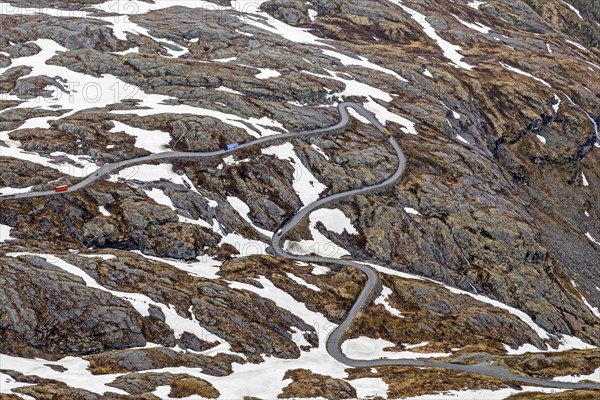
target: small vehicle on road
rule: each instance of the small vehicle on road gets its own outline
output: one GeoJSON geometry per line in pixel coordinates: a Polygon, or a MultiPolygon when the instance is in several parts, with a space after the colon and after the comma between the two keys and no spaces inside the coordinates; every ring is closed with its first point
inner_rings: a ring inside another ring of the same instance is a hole
{"type": "Polygon", "coordinates": [[[8,195],[0,195],[0,198],[4,198],[5,199],[10,198],[14,198],[17,196],[14,194],[10,194],[8,195]]]}
{"type": "Polygon", "coordinates": [[[385,127],[383,130],[384,135],[388,137],[392,136],[391,135],[391,134],[385,127]]]}
{"type": "Polygon", "coordinates": [[[59,186],[54,189],[55,192],[63,192],[68,190],[69,188],[69,186],[67,185],[61,185],[63,186],[59,186]]]}
{"type": "Polygon", "coordinates": [[[239,147],[239,143],[233,143],[226,145],[224,148],[225,151],[231,150],[237,147],[239,147]]]}

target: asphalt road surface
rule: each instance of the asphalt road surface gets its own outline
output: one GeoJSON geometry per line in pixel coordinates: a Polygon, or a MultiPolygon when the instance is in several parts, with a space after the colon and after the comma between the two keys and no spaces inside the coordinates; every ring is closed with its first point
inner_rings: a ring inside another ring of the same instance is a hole
{"type": "Polygon", "coordinates": [[[421,367],[434,367],[478,374],[515,381],[524,384],[563,389],[600,389],[600,384],[590,383],[575,383],[551,381],[516,375],[497,365],[486,363],[468,365],[417,359],[395,359],[355,360],[344,355],[340,348],[348,328],[358,313],[376,293],[380,285],[376,270],[365,264],[354,261],[331,258],[292,254],[281,247],[281,242],[284,236],[313,211],[321,207],[349,199],[356,195],[381,191],[394,184],[402,177],[406,169],[406,158],[395,138],[387,133],[384,127],[373,115],[357,103],[345,102],[338,105],[340,120],[337,124],[329,127],[299,132],[293,132],[264,137],[242,144],[233,149],[208,152],[164,152],[114,163],[106,164],[80,182],[70,187],[67,191],[57,192],[53,190],[23,193],[7,196],[0,196],[0,201],[48,196],[65,195],[86,187],[109,174],[127,166],[161,160],[191,158],[205,160],[226,156],[237,151],[269,142],[328,133],[344,127],[349,121],[348,109],[352,108],[360,115],[364,117],[387,137],[397,156],[397,167],[394,173],[384,181],[368,187],[362,187],[333,195],[319,200],[301,209],[272,236],[271,251],[277,255],[285,258],[309,263],[314,262],[335,264],[357,268],[366,275],[367,281],[358,298],[341,323],[328,337],[326,347],[329,354],[338,361],[352,367],[412,366],[421,367]]]}

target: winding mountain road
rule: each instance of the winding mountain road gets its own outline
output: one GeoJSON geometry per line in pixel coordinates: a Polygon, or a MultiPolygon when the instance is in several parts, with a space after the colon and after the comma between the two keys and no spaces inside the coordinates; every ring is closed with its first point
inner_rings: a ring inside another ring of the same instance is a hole
{"type": "MultiPolygon", "coordinates": [[[[355,319],[358,313],[375,293],[380,285],[377,271],[368,265],[354,261],[322,257],[318,257],[318,262],[355,267],[367,276],[367,281],[356,301],[341,323],[328,337],[326,347],[329,354],[339,362],[352,367],[413,366],[420,367],[435,367],[484,375],[532,385],[562,389],[600,389],[600,384],[590,383],[575,383],[543,380],[514,374],[499,366],[486,363],[468,365],[417,359],[394,359],[356,360],[348,357],[340,350],[348,328],[355,319]]],[[[352,109],[365,118],[381,132],[386,133],[384,126],[370,113],[357,103],[345,102],[338,105],[340,120],[337,124],[329,127],[299,132],[291,132],[274,136],[262,137],[253,141],[241,144],[232,150],[223,150],[208,152],[163,152],[115,163],[106,164],[66,191],[58,192],[51,190],[0,196],[0,201],[69,194],[86,187],[110,173],[125,167],[157,160],[191,158],[206,160],[222,157],[240,150],[275,141],[321,134],[331,132],[346,126],[349,120],[348,109],[352,109]]],[[[281,247],[281,242],[286,234],[312,212],[318,208],[351,198],[356,195],[380,191],[396,183],[403,175],[406,169],[406,158],[395,138],[391,136],[386,135],[397,156],[397,166],[395,172],[385,180],[372,186],[363,187],[332,195],[317,201],[300,210],[279,229],[272,237],[271,248],[276,255],[289,259],[310,263],[315,261],[315,256],[297,255],[289,252],[281,247]]]]}
{"type": "MultiPolygon", "coordinates": [[[[230,150],[220,150],[208,152],[188,152],[170,151],[152,154],[147,156],[111,163],[107,163],[81,181],[69,187],[68,190],[61,192],[56,192],[52,190],[22,193],[0,196],[0,200],[13,199],[21,199],[68,194],[86,187],[109,174],[129,166],[155,161],[169,159],[178,159],[191,158],[203,160],[209,160],[229,155],[240,150],[249,148],[275,141],[280,141],[300,137],[306,137],[330,132],[345,127],[349,120],[348,108],[352,108],[361,114],[370,114],[359,105],[351,102],[339,103],[338,108],[341,118],[337,124],[329,127],[297,132],[292,132],[269,136],[262,137],[252,141],[240,144],[239,146],[230,150]]],[[[384,127],[377,121],[379,130],[384,127]]]]}

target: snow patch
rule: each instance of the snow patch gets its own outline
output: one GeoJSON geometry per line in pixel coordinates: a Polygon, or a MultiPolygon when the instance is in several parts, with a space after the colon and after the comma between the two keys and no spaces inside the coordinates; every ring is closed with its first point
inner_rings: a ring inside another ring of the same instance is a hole
{"type": "Polygon", "coordinates": [[[600,318],[600,310],[597,308],[599,307],[594,307],[588,302],[586,298],[582,295],[582,300],[584,303],[592,312],[596,317],[600,318]]]}
{"type": "Polygon", "coordinates": [[[365,68],[382,72],[393,76],[397,79],[403,82],[407,82],[407,80],[399,75],[394,71],[384,67],[378,65],[371,62],[365,57],[359,56],[358,59],[351,57],[345,55],[335,51],[329,50],[323,50],[323,54],[338,59],[344,66],[353,65],[360,66],[365,68]]]}
{"type": "Polygon", "coordinates": [[[328,268],[323,266],[314,265],[311,274],[316,275],[324,275],[332,271],[328,268]]]}
{"type": "Polygon", "coordinates": [[[341,347],[344,354],[350,358],[360,360],[387,359],[409,359],[430,358],[451,356],[451,353],[422,353],[407,351],[385,351],[386,348],[391,347],[395,347],[395,344],[383,339],[374,339],[362,336],[361,337],[344,341],[341,347]]]}
{"type": "MultiPolygon", "coordinates": [[[[63,382],[74,388],[84,389],[102,395],[108,391],[125,395],[128,393],[120,389],[108,386],[115,378],[123,374],[110,374],[94,375],[88,370],[89,362],[77,357],[67,357],[54,361],[49,361],[41,358],[31,359],[11,356],[4,354],[0,354],[0,360],[3,369],[11,370],[15,370],[26,375],[35,375],[47,379],[54,379],[63,382]],[[67,369],[66,373],[56,371],[45,364],[59,365],[67,369]]],[[[18,383],[6,375],[0,373],[0,380],[1,392],[4,393],[11,389],[23,386],[28,386],[28,384],[18,383]]]]}
{"type": "Polygon", "coordinates": [[[466,144],[470,144],[465,138],[458,134],[456,135],[456,139],[466,144]]]}
{"type": "MultiPolygon", "coordinates": [[[[325,40],[310,33],[308,29],[293,27],[271,17],[265,13],[260,13],[260,16],[243,15],[239,17],[242,22],[249,25],[277,35],[291,42],[319,46],[333,47],[323,42],[325,40]]],[[[261,3],[260,0],[259,2],[255,2],[255,4],[261,3]]]]}
{"type": "Polygon", "coordinates": [[[300,285],[304,286],[314,291],[321,291],[321,289],[317,286],[309,283],[300,277],[288,272],[287,275],[289,278],[300,285]]]}
{"type": "Polygon", "coordinates": [[[415,209],[414,208],[406,207],[405,206],[404,211],[408,214],[416,215],[418,216],[422,216],[422,214],[415,209]]]}
{"type": "Polygon", "coordinates": [[[556,94],[554,94],[554,98],[555,102],[552,106],[553,109],[555,114],[558,112],[561,102],[561,101],[560,97],[556,94]]]}
{"type": "Polygon", "coordinates": [[[586,232],[585,235],[589,240],[598,245],[600,245],[600,242],[595,239],[589,232],[586,232]]]}
{"type": "Polygon", "coordinates": [[[309,170],[303,164],[294,151],[294,146],[288,142],[281,145],[267,147],[261,150],[262,154],[275,156],[279,159],[289,161],[294,168],[293,185],[294,189],[305,206],[313,203],[319,199],[319,196],[327,187],[319,182],[309,170]]]}
{"type": "Polygon", "coordinates": [[[383,305],[386,310],[391,314],[395,316],[400,318],[404,318],[400,311],[395,308],[388,303],[389,296],[393,294],[393,292],[390,288],[386,286],[382,286],[382,290],[381,294],[373,303],[383,305]]]}
{"type": "Polygon", "coordinates": [[[426,16],[402,4],[401,0],[388,0],[392,3],[398,6],[414,20],[421,25],[426,35],[437,42],[438,46],[442,49],[444,56],[450,60],[452,65],[457,68],[461,68],[471,70],[475,67],[462,61],[463,57],[458,51],[463,49],[461,47],[453,44],[440,37],[436,31],[426,19],[426,16]]]}
{"type": "Polygon", "coordinates": [[[429,341],[426,341],[416,344],[402,343],[403,347],[408,350],[424,347],[428,345],[429,343],[429,341]]]}
{"type": "Polygon", "coordinates": [[[314,144],[311,144],[311,147],[321,155],[328,161],[330,160],[330,158],[321,148],[314,144]]]}
{"type": "Polygon", "coordinates": [[[226,63],[237,60],[237,57],[228,57],[230,58],[215,59],[211,60],[215,62],[226,63]]]}
{"type": "Polygon", "coordinates": [[[565,40],[565,41],[574,46],[580,49],[581,50],[587,51],[587,48],[580,44],[576,42],[566,39],[565,40]]]}
{"type": "Polygon", "coordinates": [[[148,197],[152,198],[156,203],[167,206],[173,210],[177,210],[169,196],[166,195],[163,190],[157,188],[153,188],[150,190],[144,190],[144,191],[148,197]]]}
{"type": "Polygon", "coordinates": [[[277,71],[272,69],[266,68],[257,68],[261,71],[260,73],[255,75],[256,78],[260,79],[264,79],[275,78],[281,76],[281,74],[277,71]]]}
{"type": "Polygon", "coordinates": [[[0,243],[5,242],[8,240],[11,240],[16,239],[10,236],[10,232],[12,228],[12,227],[6,225],[0,224],[0,243]]]}
{"type": "Polygon", "coordinates": [[[352,235],[358,233],[352,224],[348,217],[346,217],[342,211],[338,209],[320,209],[312,212],[309,216],[309,228],[312,234],[313,240],[290,241],[286,240],[284,244],[284,248],[291,253],[301,255],[315,254],[319,256],[334,258],[339,258],[346,255],[350,255],[349,252],[331,241],[317,230],[316,226],[318,222],[322,223],[326,229],[338,234],[342,234],[345,232],[352,235]]]}
{"type": "MultiPolygon", "coordinates": [[[[520,389],[507,388],[496,390],[489,390],[485,389],[477,390],[452,390],[437,394],[436,393],[435,400],[480,400],[484,399],[489,400],[502,400],[516,394],[530,392],[557,393],[565,391],[565,389],[556,389],[540,387],[526,386],[521,386],[520,389]]],[[[404,400],[432,400],[432,395],[423,395],[409,398],[404,398],[404,400]]]]}
{"type": "Polygon", "coordinates": [[[580,11],[572,5],[568,3],[565,1],[561,0],[561,2],[565,5],[571,10],[575,13],[576,13],[578,17],[582,20],[584,20],[582,16],[581,15],[580,11]]]}
{"type": "Polygon", "coordinates": [[[548,87],[552,87],[549,83],[542,79],[536,77],[531,74],[521,70],[515,67],[513,67],[502,62],[500,62],[500,65],[504,68],[511,71],[516,73],[522,75],[529,77],[543,84],[548,87]]]}
{"type": "MultiPolygon", "coordinates": [[[[33,187],[34,186],[30,186],[28,187],[22,188],[18,188],[6,187],[0,188],[0,195],[10,195],[24,193],[30,192],[33,187]]],[[[4,149],[3,148],[2,153],[3,153],[4,149]]],[[[3,157],[5,154],[2,154],[3,157]]]]}
{"type": "Polygon", "coordinates": [[[144,254],[137,250],[132,252],[150,260],[167,264],[185,272],[192,276],[210,279],[216,279],[220,278],[217,273],[222,262],[213,259],[212,257],[206,256],[197,257],[196,261],[186,262],[179,260],[165,258],[161,258],[144,254]]]}
{"type": "Polygon", "coordinates": [[[471,29],[481,33],[486,34],[490,32],[491,28],[484,25],[480,23],[472,23],[465,21],[461,19],[457,16],[453,14],[451,15],[463,25],[471,29]]]}
{"type": "Polygon", "coordinates": [[[248,205],[240,199],[232,196],[228,196],[227,200],[230,204],[246,222],[248,222],[255,230],[268,237],[271,237],[273,234],[273,232],[267,230],[256,226],[250,218],[248,214],[250,213],[250,209],[248,205]]]}
{"type": "Polygon", "coordinates": [[[99,212],[103,215],[107,217],[110,217],[112,214],[106,210],[107,209],[103,206],[99,206],[99,212]]]}
{"type": "Polygon", "coordinates": [[[537,139],[543,144],[546,144],[546,138],[538,134],[536,134],[537,139]]]}
{"type": "Polygon", "coordinates": [[[477,9],[482,5],[486,3],[482,1],[472,1],[474,2],[469,2],[467,5],[472,8],[477,9]]]}
{"type": "Polygon", "coordinates": [[[588,375],[571,375],[554,377],[553,379],[554,381],[569,382],[574,382],[576,383],[585,380],[600,382],[600,367],[588,375]]]}

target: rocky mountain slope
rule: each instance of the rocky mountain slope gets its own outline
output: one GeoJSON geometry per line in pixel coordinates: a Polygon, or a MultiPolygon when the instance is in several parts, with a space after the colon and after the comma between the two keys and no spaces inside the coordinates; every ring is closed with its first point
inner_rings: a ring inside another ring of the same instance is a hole
{"type": "Polygon", "coordinates": [[[447,391],[487,398],[598,398],[597,390],[561,393],[474,374],[408,367],[350,368],[332,359],[325,349],[328,334],[342,321],[366,282],[365,276],[353,268],[327,265],[322,257],[346,258],[375,264],[382,284],[350,329],[342,349],[350,358],[436,358],[460,363],[495,362],[521,375],[568,381],[600,381],[600,212],[600,23],[597,3],[584,0],[510,1],[340,0],[196,1],[19,0],[0,3],[0,194],[5,196],[78,183],[102,165],[166,151],[213,151],[235,142],[335,125],[339,101],[355,101],[374,114],[399,142],[409,163],[402,179],[386,192],[359,195],[312,214],[286,237],[288,250],[316,255],[310,265],[272,256],[269,238],[301,208],[333,194],[378,183],[395,171],[397,159],[385,137],[355,111],[348,125],[329,134],[271,142],[206,162],[185,158],[133,165],[66,196],[0,200],[0,398],[162,399],[167,398],[326,398],[438,396],[447,391]]]}

